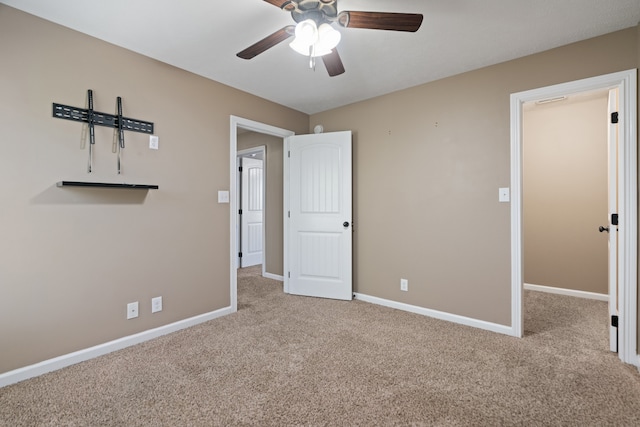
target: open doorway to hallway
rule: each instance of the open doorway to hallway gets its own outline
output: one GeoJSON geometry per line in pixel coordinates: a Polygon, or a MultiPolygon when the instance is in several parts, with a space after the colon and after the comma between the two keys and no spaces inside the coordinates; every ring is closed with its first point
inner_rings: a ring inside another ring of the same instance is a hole
{"type": "MultiPolygon", "coordinates": [[[[608,235],[599,231],[599,227],[608,224],[609,179],[608,162],[608,89],[589,91],[528,102],[523,105],[523,251],[525,335],[542,330],[547,326],[563,327],[563,322],[579,321],[590,326],[584,329],[585,337],[598,341],[587,343],[584,337],[567,337],[578,345],[606,350],[608,332],[607,303],[609,299],[608,252],[608,235]],[[596,301],[579,303],[558,295],[591,299],[596,301]],[[581,315],[572,312],[583,305],[589,306],[581,315]],[[537,292],[558,294],[554,297],[542,297],[537,292]],[[594,329],[602,333],[594,335],[594,329]]],[[[612,179],[616,180],[616,171],[612,170],[612,179]]]]}
{"type": "Polygon", "coordinates": [[[262,273],[264,277],[283,281],[283,211],[283,166],[284,162],[283,145],[283,139],[294,134],[294,132],[236,116],[230,116],[230,204],[230,296],[232,310],[236,312],[238,305],[237,282],[238,278],[238,249],[239,245],[237,237],[238,217],[238,205],[237,184],[238,180],[237,163],[238,150],[254,148],[258,146],[265,146],[265,155],[264,162],[266,170],[264,174],[265,189],[264,196],[264,248],[262,273]]]}
{"type": "MultiPolygon", "coordinates": [[[[249,130],[242,130],[237,137],[237,144],[238,156],[244,157],[243,161],[251,163],[262,156],[263,168],[262,174],[263,178],[262,186],[263,192],[263,211],[262,216],[264,223],[260,226],[261,250],[263,251],[261,263],[263,276],[282,281],[283,269],[283,138],[249,130]]],[[[236,186],[238,190],[237,195],[238,200],[238,217],[237,228],[240,232],[239,245],[245,259],[245,249],[241,243],[249,236],[242,236],[242,220],[251,221],[252,210],[247,210],[248,206],[243,206],[242,199],[247,199],[247,193],[243,194],[239,184],[243,185],[240,172],[238,178],[240,182],[236,186]],[[239,213],[242,208],[242,216],[239,213]]],[[[238,262],[238,266],[245,267],[256,264],[255,260],[248,262],[238,262]]],[[[250,171],[243,167],[243,175],[250,171]]],[[[245,200],[245,204],[249,204],[250,200],[245,200]]],[[[258,228],[257,224],[254,228],[258,228]]]]}
{"type": "Polygon", "coordinates": [[[565,294],[607,300],[608,286],[607,234],[599,231],[599,226],[607,225],[608,201],[608,149],[607,142],[608,122],[607,118],[608,89],[557,97],[555,102],[533,101],[524,104],[523,127],[523,220],[524,242],[524,283],[538,290],[542,286],[563,290],[565,294]]]}

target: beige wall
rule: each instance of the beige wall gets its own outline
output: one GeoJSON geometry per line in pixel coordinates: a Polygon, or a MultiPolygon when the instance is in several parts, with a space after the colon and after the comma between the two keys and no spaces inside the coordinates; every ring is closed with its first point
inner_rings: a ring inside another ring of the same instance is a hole
{"type": "Polygon", "coordinates": [[[608,224],[607,121],[608,99],[606,91],[597,93],[571,97],[564,101],[539,105],[532,103],[524,107],[523,126],[523,203],[524,278],[525,283],[599,293],[608,295],[608,234],[598,232],[599,226],[608,224]]]}
{"type": "Polygon", "coordinates": [[[510,185],[510,94],[540,87],[638,67],[638,28],[622,31],[441,80],[311,116],[309,129],[322,123],[327,131],[351,129],[354,133],[354,271],[356,292],[510,326],[510,204],[498,202],[498,188],[510,185]],[[409,279],[409,292],[400,292],[399,281],[401,277],[409,279]]]}
{"type": "Polygon", "coordinates": [[[497,187],[509,186],[509,97],[511,93],[637,67],[640,62],[640,33],[637,27],[314,115],[308,116],[0,5],[0,56],[3,62],[0,83],[0,180],[2,235],[0,246],[0,373],[229,305],[229,205],[216,204],[216,191],[229,188],[229,115],[235,115],[304,134],[321,122],[327,131],[351,129],[354,133],[354,275],[356,292],[506,325],[510,324],[510,267],[509,204],[497,203],[497,187]],[[98,127],[95,171],[90,177],[86,172],[87,149],[80,150],[81,125],[51,117],[51,102],[83,106],[88,88],[94,89],[96,110],[113,112],[117,95],[123,97],[125,115],[155,122],[161,150],[149,151],[147,135],[127,132],[123,176],[117,176],[111,145],[113,131],[98,127]],[[64,179],[158,184],[161,189],[141,193],[128,191],[56,189],[55,182],[64,179]],[[125,321],[126,302],[140,301],[140,318],[125,321]],[[150,298],[162,294],[164,311],[150,315],[150,298]],[[409,278],[409,292],[399,291],[399,278],[409,278]]]}
{"type": "Polygon", "coordinates": [[[237,135],[238,150],[246,149],[261,146],[266,146],[265,173],[266,184],[265,207],[265,272],[280,276],[283,276],[283,142],[282,138],[255,132],[244,132],[237,135]]]}
{"type": "Polygon", "coordinates": [[[302,133],[308,128],[308,116],[12,9],[0,4],[0,180],[2,236],[0,240],[0,366],[1,373],[152,328],[229,306],[229,204],[217,204],[217,191],[229,189],[229,116],[235,115],[302,133]],[[86,89],[93,89],[96,111],[114,112],[117,95],[122,97],[125,116],[154,122],[160,150],[148,150],[148,135],[125,131],[126,145],[123,156],[123,175],[116,175],[116,155],[111,152],[113,130],[96,127],[95,172],[87,175],[87,149],[80,149],[81,124],[52,118],[52,102],[82,107],[86,101],[86,89]],[[56,188],[56,181],[77,180],[157,184],[161,188],[149,191],[56,188]],[[140,317],[126,321],[126,303],[140,301],[140,317]],[[151,315],[150,299],[161,294],[164,298],[164,311],[151,315]]]}

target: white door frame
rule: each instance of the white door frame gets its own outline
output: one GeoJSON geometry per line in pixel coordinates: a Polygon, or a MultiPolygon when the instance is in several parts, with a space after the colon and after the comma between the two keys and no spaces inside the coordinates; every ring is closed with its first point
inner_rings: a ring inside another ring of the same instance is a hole
{"type": "Polygon", "coordinates": [[[618,270],[619,342],[619,357],[623,362],[640,366],[640,360],[637,349],[637,239],[638,228],[637,197],[637,91],[636,87],[637,71],[634,69],[625,71],[531,90],[512,94],[510,103],[511,123],[511,290],[512,313],[511,330],[513,336],[522,337],[523,331],[523,273],[522,188],[523,105],[527,102],[601,89],[619,88],[619,141],[620,145],[618,153],[618,211],[619,217],[618,254],[620,262],[618,270]]]}
{"type": "MultiPolygon", "coordinates": [[[[266,146],[262,146],[254,147],[247,149],[237,151],[236,164],[235,163],[236,173],[236,186],[237,208],[241,207],[241,201],[239,188],[241,184],[239,179],[240,173],[238,169],[241,157],[253,154],[260,154],[263,163],[262,176],[262,192],[263,196],[262,223],[263,224],[262,231],[262,275],[264,276],[266,272],[266,225],[265,221],[266,213],[266,169],[267,165],[266,158],[266,146]]],[[[241,249],[240,232],[240,226],[236,223],[237,248],[241,249]]],[[[236,253],[236,266],[240,267],[239,249],[236,253]]],[[[238,209],[235,214],[239,216],[238,209]]]]}
{"type": "Polygon", "coordinates": [[[293,131],[287,130],[251,120],[231,115],[230,118],[230,158],[229,162],[230,180],[230,195],[229,199],[230,203],[230,305],[233,312],[237,311],[237,280],[236,257],[238,252],[236,238],[237,217],[236,213],[238,208],[237,203],[237,170],[236,166],[237,150],[237,133],[238,128],[278,137],[283,139],[287,137],[295,134],[293,131]]]}

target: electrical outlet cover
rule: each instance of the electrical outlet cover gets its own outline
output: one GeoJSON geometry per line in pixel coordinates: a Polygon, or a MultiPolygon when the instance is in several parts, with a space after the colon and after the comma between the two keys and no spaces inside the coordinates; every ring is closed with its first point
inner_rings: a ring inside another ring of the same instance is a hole
{"type": "Polygon", "coordinates": [[[136,301],[137,302],[128,303],[127,306],[127,319],[137,318],[138,316],[138,302],[136,301]]]}

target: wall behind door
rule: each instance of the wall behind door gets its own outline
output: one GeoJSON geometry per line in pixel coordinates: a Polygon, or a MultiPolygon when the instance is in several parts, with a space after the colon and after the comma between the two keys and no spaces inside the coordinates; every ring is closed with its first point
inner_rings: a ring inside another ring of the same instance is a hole
{"type": "Polygon", "coordinates": [[[532,103],[524,108],[524,169],[523,178],[524,277],[525,283],[606,294],[608,293],[608,234],[598,232],[598,226],[607,224],[607,153],[607,94],[601,92],[576,96],[563,101],[539,105],[532,103]]]}
{"type": "Polygon", "coordinates": [[[266,183],[265,206],[265,250],[264,259],[266,272],[279,276],[283,276],[283,142],[281,138],[255,132],[244,132],[237,135],[237,149],[241,150],[266,145],[265,174],[266,183]]]}

